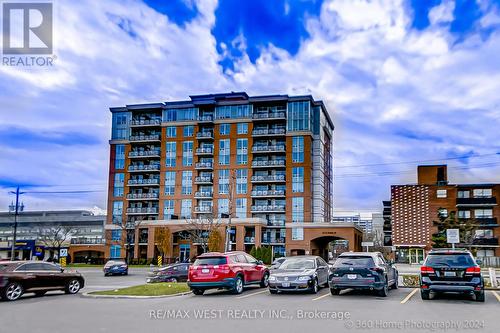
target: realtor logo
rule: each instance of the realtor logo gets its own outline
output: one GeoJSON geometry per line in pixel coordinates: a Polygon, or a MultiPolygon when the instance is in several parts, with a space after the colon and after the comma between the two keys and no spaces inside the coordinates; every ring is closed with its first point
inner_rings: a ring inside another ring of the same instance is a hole
{"type": "Polygon", "coordinates": [[[52,54],[53,50],[53,4],[49,2],[34,3],[18,2],[8,2],[2,4],[3,32],[3,54],[8,55],[52,54]]]}

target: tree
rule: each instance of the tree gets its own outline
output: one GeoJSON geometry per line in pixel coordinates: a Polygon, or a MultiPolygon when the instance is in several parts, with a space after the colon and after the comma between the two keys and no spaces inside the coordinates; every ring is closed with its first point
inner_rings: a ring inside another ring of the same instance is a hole
{"type": "Polygon", "coordinates": [[[253,257],[256,258],[256,248],[254,244],[251,249],[249,254],[253,257]]]}
{"type": "Polygon", "coordinates": [[[447,239],[446,232],[447,229],[459,229],[460,243],[463,244],[471,244],[474,234],[476,227],[477,227],[474,221],[469,219],[457,219],[456,216],[455,211],[452,211],[448,214],[438,213],[438,221],[433,221],[434,225],[437,225],[438,229],[437,233],[432,235],[432,248],[450,248],[451,244],[447,243],[447,239]]]}
{"type": "Polygon", "coordinates": [[[52,227],[44,228],[39,228],[38,233],[39,237],[38,238],[39,242],[43,245],[57,251],[57,257],[59,257],[60,250],[62,246],[70,241],[72,237],[78,234],[78,229],[72,226],[57,225],[52,227]]]}
{"type": "Polygon", "coordinates": [[[156,228],[154,236],[155,236],[155,240],[156,246],[162,257],[162,260],[165,261],[165,259],[171,256],[172,240],[172,234],[169,228],[167,227],[163,227],[161,228],[156,228]]]}
{"type": "Polygon", "coordinates": [[[210,232],[208,239],[208,248],[210,252],[214,252],[221,251],[221,249],[223,245],[223,236],[222,238],[220,231],[217,229],[215,229],[210,232]]]}
{"type": "Polygon", "coordinates": [[[186,232],[182,234],[186,238],[190,239],[192,243],[196,244],[201,247],[203,252],[208,252],[209,248],[208,243],[209,235],[215,230],[219,230],[221,226],[221,223],[219,219],[214,219],[213,215],[209,214],[199,214],[198,218],[186,220],[187,225],[186,232]]]}

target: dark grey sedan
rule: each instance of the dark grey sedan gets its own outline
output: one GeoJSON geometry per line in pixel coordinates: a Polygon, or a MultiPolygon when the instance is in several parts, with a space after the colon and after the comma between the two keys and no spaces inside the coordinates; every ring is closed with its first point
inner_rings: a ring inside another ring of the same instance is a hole
{"type": "Polygon", "coordinates": [[[320,286],[328,286],[329,266],[321,257],[315,256],[297,256],[295,257],[287,257],[281,265],[276,269],[270,271],[269,284],[269,289],[271,294],[275,294],[281,291],[308,291],[312,293],[317,293],[320,286]]]}

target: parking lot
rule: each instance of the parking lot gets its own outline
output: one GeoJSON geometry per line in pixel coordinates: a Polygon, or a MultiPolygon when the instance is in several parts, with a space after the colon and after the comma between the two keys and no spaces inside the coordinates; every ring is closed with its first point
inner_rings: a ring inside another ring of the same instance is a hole
{"type": "MultiPolygon", "coordinates": [[[[430,331],[467,331],[496,332],[499,324],[500,292],[487,291],[486,303],[478,303],[467,297],[449,295],[428,301],[422,301],[417,289],[405,288],[391,290],[387,298],[378,297],[369,292],[344,291],[338,296],[331,296],[328,288],[320,289],[319,294],[284,294],[272,295],[265,289],[253,287],[246,289],[240,296],[224,291],[209,291],[203,296],[188,295],[165,298],[143,299],[102,299],[86,298],[81,295],[66,295],[55,291],[40,299],[27,295],[17,302],[0,302],[0,319],[2,331],[33,332],[101,332],[132,331],[165,332],[174,328],[176,332],[231,332],[243,328],[259,332],[270,329],[286,332],[321,331],[365,331],[380,332],[405,330],[417,332],[430,331]]],[[[82,270],[88,285],[82,292],[106,289],[144,283],[148,269],[131,269],[130,276],[104,277],[98,269],[82,270]]]]}

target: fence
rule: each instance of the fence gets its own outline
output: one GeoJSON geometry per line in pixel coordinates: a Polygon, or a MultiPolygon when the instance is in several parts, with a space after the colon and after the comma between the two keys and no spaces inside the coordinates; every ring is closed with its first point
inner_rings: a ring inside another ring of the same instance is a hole
{"type": "Polygon", "coordinates": [[[481,260],[481,267],[489,267],[500,268],[500,257],[477,257],[478,260],[481,260]]]}

